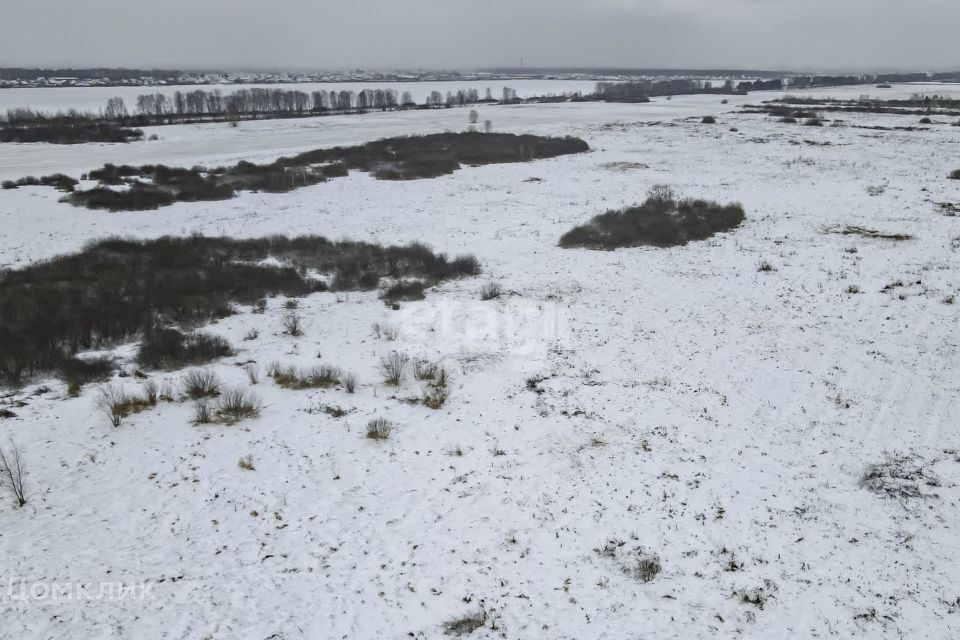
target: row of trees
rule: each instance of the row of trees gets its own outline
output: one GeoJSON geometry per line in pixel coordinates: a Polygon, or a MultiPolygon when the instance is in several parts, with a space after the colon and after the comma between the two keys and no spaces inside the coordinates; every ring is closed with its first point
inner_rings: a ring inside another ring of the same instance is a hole
{"type": "MultiPolygon", "coordinates": [[[[395,89],[367,89],[357,92],[349,90],[320,90],[309,93],[297,90],[254,88],[223,94],[218,90],[207,91],[200,89],[186,92],[178,91],[171,97],[161,93],[141,94],[136,101],[135,114],[140,116],[163,117],[231,116],[290,113],[295,114],[374,109],[410,108],[418,106],[410,91],[399,94],[395,89]]],[[[424,104],[429,107],[460,106],[485,102],[495,102],[489,87],[482,101],[478,89],[448,91],[445,95],[438,91],[431,92],[424,104]]],[[[103,115],[110,119],[121,119],[130,116],[121,98],[111,98],[103,115]]],[[[516,90],[503,88],[503,101],[516,101],[516,90]]]]}

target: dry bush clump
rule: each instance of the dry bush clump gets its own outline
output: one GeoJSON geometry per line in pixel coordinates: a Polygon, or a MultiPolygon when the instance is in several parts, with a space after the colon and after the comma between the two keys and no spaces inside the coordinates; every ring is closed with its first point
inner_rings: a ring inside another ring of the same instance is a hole
{"type": "Polygon", "coordinates": [[[949,179],[960,180],[960,169],[959,169],[952,171],[948,176],[949,179]]]}
{"type": "Polygon", "coordinates": [[[254,394],[242,389],[230,389],[223,392],[217,403],[217,416],[223,424],[232,425],[242,420],[257,417],[260,412],[260,401],[254,394]]]}
{"type": "Polygon", "coordinates": [[[627,548],[625,541],[617,539],[610,539],[601,547],[594,549],[601,556],[615,561],[624,573],[637,580],[644,583],[652,581],[663,569],[659,557],[655,554],[647,552],[641,547],[627,548]]]}
{"type": "Polygon", "coordinates": [[[736,590],[733,595],[743,603],[752,605],[762,610],[768,601],[778,589],[776,585],[769,580],[765,580],[763,586],[750,589],[744,589],[736,590]]]}
{"type": "Polygon", "coordinates": [[[254,471],[255,468],[252,455],[247,455],[239,460],[238,464],[239,468],[249,471],[254,471]]]}
{"type": "Polygon", "coordinates": [[[431,409],[437,410],[444,406],[449,397],[449,388],[445,386],[429,385],[424,391],[422,401],[424,405],[431,409]]]}
{"type": "Polygon", "coordinates": [[[206,398],[198,398],[194,405],[194,424],[210,424],[213,420],[213,411],[210,400],[206,398]]]}
{"type": "Polygon", "coordinates": [[[469,635],[478,629],[486,625],[488,621],[488,615],[482,607],[478,612],[468,614],[455,618],[444,623],[444,632],[448,635],[464,636],[469,635]]]}
{"type": "Polygon", "coordinates": [[[122,423],[123,419],[133,414],[138,413],[155,404],[150,402],[147,398],[141,398],[127,394],[121,387],[110,384],[101,389],[97,402],[97,406],[108,418],[112,426],[117,427],[122,423]]]}
{"type": "Polygon", "coordinates": [[[873,229],[856,225],[837,225],[826,229],[825,228],[824,233],[844,235],[854,235],[867,238],[900,241],[910,240],[914,238],[911,234],[883,232],[873,229]]]}
{"type": "Polygon", "coordinates": [[[386,419],[381,417],[379,417],[369,421],[367,425],[366,437],[375,440],[384,440],[389,438],[392,432],[392,423],[386,419]]]}
{"type": "Polygon", "coordinates": [[[183,391],[186,396],[192,399],[215,397],[220,394],[220,381],[216,374],[210,370],[196,369],[190,371],[184,376],[183,383],[183,391]]]}
{"type": "Polygon", "coordinates": [[[499,285],[495,283],[487,283],[481,289],[480,294],[481,300],[486,301],[492,300],[501,297],[502,291],[499,285]]]}
{"type": "Polygon", "coordinates": [[[399,337],[400,329],[395,325],[388,323],[374,323],[372,327],[374,334],[378,339],[382,338],[388,341],[394,341],[399,337]]]}
{"type": "Polygon", "coordinates": [[[350,372],[345,374],[341,378],[341,383],[344,387],[347,393],[351,394],[355,393],[356,387],[358,380],[358,376],[354,373],[350,372]]]}
{"type": "Polygon", "coordinates": [[[650,582],[661,572],[662,568],[659,557],[655,554],[637,554],[634,564],[630,571],[632,577],[643,583],[650,582]]]}
{"type": "Polygon", "coordinates": [[[924,491],[924,487],[931,488],[941,486],[940,480],[935,473],[928,468],[918,456],[899,453],[887,453],[883,461],[868,466],[862,475],[860,481],[861,487],[879,495],[904,499],[926,497],[930,495],[924,491]]]}
{"type": "Polygon", "coordinates": [[[415,379],[428,383],[423,392],[421,401],[424,406],[436,410],[444,406],[450,395],[449,385],[450,375],[446,367],[423,360],[416,360],[413,367],[415,379]]]}
{"type": "Polygon", "coordinates": [[[661,247],[681,246],[691,241],[707,239],[717,233],[734,229],[745,220],[745,212],[740,204],[723,205],[703,200],[678,199],[669,187],[659,186],[652,189],[646,201],[639,206],[606,212],[595,217],[588,223],[574,228],[563,235],[560,240],[560,247],[580,247],[605,250],[646,245],[661,247]]]}
{"type": "Polygon", "coordinates": [[[156,405],[158,400],[159,386],[155,380],[150,379],[143,382],[144,397],[150,406],[156,405]]]}
{"type": "Polygon", "coordinates": [[[292,337],[299,337],[303,335],[302,322],[300,315],[293,311],[291,311],[284,315],[282,322],[283,330],[284,333],[292,337]]]}
{"type": "Polygon", "coordinates": [[[8,492],[19,507],[24,506],[27,502],[24,486],[25,465],[22,454],[16,443],[11,441],[9,450],[5,450],[0,446],[0,486],[8,492]]]}
{"type": "Polygon", "coordinates": [[[380,364],[381,370],[385,377],[386,384],[395,386],[399,386],[402,380],[403,374],[410,359],[407,355],[395,351],[383,357],[380,364]]]}
{"type": "Polygon", "coordinates": [[[339,384],[342,373],[337,367],[322,365],[307,369],[299,370],[293,367],[278,367],[272,370],[271,376],[278,385],[284,388],[298,390],[317,388],[330,388],[339,384]]]}

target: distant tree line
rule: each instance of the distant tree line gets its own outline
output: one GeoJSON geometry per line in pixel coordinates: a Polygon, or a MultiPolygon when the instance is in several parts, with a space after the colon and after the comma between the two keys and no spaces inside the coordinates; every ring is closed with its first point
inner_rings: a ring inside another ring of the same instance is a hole
{"type": "MultiPolygon", "coordinates": [[[[405,91],[401,94],[394,89],[334,90],[319,90],[311,92],[276,88],[250,88],[224,94],[218,90],[177,91],[171,96],[161,93],[146,93],[138,96],[131,115],[121,98],[111,98],[103,113],[104,118],[121,121],[128,119],[139,125],[201,119],[243,119],[355,112],[378,110],[449,107],[497,102],[488,88],[483,99],[476,88],[445,92],[432,91],[422,105],[416,102],[411,92],[405,91]]],[[[516,90],[506,87],[503,90],[503,102],[517,101],[516,90]]]]}
{"type": "Polygon", "coordinates": [[[226,94],[217,89],[209,90],[176,91],[171,95],[157,92],[140,94],[132,105],[127,105],[121,96],[110,98],[104,108],[98,113],[73,110],[50,113],[24,109],[14,109],[0,115],[0,127],[35,127],[64,126],[79,127],[94,124],[135,127],[210,121],[231,121],[355,113],[377,110],[445,108],[482,104],[509,104],[523,102],[556,102],[582,98],[579,93],[519,99],[515,90],[504,86],[499,100],[494,98],[492,90],[488,87],[483,94],[475,88],[443,92],[433,90],[422,103],[417,103],[409,90],[398,93],[395,89],[333,90],[318,90],[310,92],[280,88],[245,88],[226,94]]]}

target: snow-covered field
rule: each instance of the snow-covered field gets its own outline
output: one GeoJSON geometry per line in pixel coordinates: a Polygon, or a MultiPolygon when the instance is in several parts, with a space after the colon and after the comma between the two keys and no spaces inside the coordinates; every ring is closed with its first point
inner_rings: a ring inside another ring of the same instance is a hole
{"type": "MultiPolygon", "coordinates": [[[[359,374],[358,392],[281,390],[265,375],[252,388],[264,403],[260,418],[231,426],[193,426],[191,402],[164,403],[113,428],[96,407],[96,384],[72,399],[57,379],[37,381],[17,395],[16,417],[0,420],[0,444],[16,439],[28,463],[28,505],[0,509],[0,636],[12,638],[440,638],[449,621],[485,610],[488,622],[472,638],[954,638],[960,635],[960,432],[960,306],[945,302],[959,292],[960,218],[942,215],[935,203],[960,203],[960,184],[945,177],[960,166],[960,128],[944,123],[913,132],[787,125],[736,110],[775,95],[757,94],[720,103],[719,96],[690,96],[640,105],[571,104],[483,108],[497,131],[582,136],[593,151],[545,161],[464,169],[440,179],[395,183],[358,174],[287,194],[248,194],[219,203],[184,203],[148,213],[96,213],[61,204],[51,188],[0,191],[0,265],[15,268],[108,235],[311,233],[385,243],[419,240],[449,254],[474,253],[485,268],[481,276],[442,284],[425,299],[392,312],[374,293],[313,295],[299,302],[306,335],[295,339],[281,333],[284,299],[271,299],[265,315],[242,312],[205,328],[231,341],[239,353],[211,367],[228,386],[251,386],[238,363],[331,364],[359,374]],[[559,235],[603,210],[640,202],[654,184],[668,184],[683,195],[742,202],[748,217],[741,229],[684,247],[597,252],[557,248],[559,235]],[[445,363],[454,373],[450,400],[438,411],[402,402],[422,389],[409,374],[398,391],[383,384],[377,362],[392,350],[445,363]],[[895,452],[911,454],[937,486],[920,484],[920,497],[890,499],[859,486],[864,470],[895,452]],[[7,580],[39,595],[49,584],[141,584],[144,598],[25,598],[7,580]],[[824,232],[848,224],[914,236],[901,242],[824,232]],[[366,421],[378,415],[395,422],[390,440],[366,439],[366,421]],[[647,583],[633,573],[640,554],[657,555],[663,570],[647,583]],[[496,281],[508,294],[481,302],[480,287],[496,281]],[[396,341],[374,335],[373,323],[397,327],[396,341]],[[347,415],[332,418],[323,407],[341,407],[347,415]],[[237,466],[251,455],[255,471],[237,466]],[[710,113],[719,125],[699,124],[710,113]]],[[[454,110],[154,129],[158,141],[118,145],[0,145],[0,179],[89,170],[107,162],[195,165],[269,159],[309,148],[411,133],[466,129],[467,112],[454,110]]],[[[917,117],[843,114],[850,124],[915,126],[917,117]]],[[[884,95],[957,91],[904,85],[884,95]]],[[[856,87],[818,92],[840,98],[872,91],[856,87]]],[[[151,372],[154,380],[178,384],[183,372],[151,372]]],[[[115,381],[134,392],[143,383],[129,376],[115,381]]]]}

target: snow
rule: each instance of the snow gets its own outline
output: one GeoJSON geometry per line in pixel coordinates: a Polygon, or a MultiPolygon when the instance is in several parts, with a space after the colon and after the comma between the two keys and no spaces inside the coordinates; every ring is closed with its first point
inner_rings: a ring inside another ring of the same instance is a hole
{"type": "MultiPolygon", "coordinates": [[[[911,132],[786,125],[736,109],[774,94],[756,94],[721,105],[719,96],[687,96],[641,105],[572,104],[482,108],[497,130],[579,136],[591,143],[591,153],[528,163],[468,168],[435,180],[382,182],[360,173],[286,194],[248,194],[219,203],[182,203],[154,212],[113,214],[72,208],[48,188],[0,191],[0,265],[16,268],[109,235],[313,233],[386,243],[424,241],[441,252],[476,254],[484,268],[482,276],[441,284],[424,299],[392,312],[372,293],[320,293],[299,301],[305,336],[283,336],[284,298],[272,299],[262,316],[246,309],[205,329],[226,337],[240,352],[212,366],[227,386],[250,387],[240,363],[257,362],[262,416],[231,427],[191,425],[191,402],[163,403],[112,428],[96,408],[96,384],[72,399],[58,380],[38,381],[16,397],[28,402],[0,424],[0,443],[15,437],[29,465],[27,506],[0,506],[1,574],[37,583],[147,582],[152,596],[144,600],[56,602],[0,600],[5,637],[287,638],[441,638],[444,623],[484,608],[496,623],[473,631],[472,638],[955,637],[960,633],[957,492],[960,404],[958,306],[942,302],[960,289],[956,269],[960,218],[940,215],[934,202],[958,202],[958,183],[944,178],[957,164],[960,129],[945,124],[911,132]],[[595,252],[557,248],[560,234],[605,209],[636,203],[659,182],[685,195],[744,203],[748,219],[739,230],[684,247],[595,252]],[[399,391],[383,385],[378,360],[393,350],[442,362],[454,372],[450,401],[437,411],[401,401],[423,390],[409,374],[399,391]],[[860,488],[861,473],[895,451],[914,454],[941,480],[928,497],[899,501],[860,488]],[[284,391],[264,375],[270,361],[303,367],[329,363],[358,374],[358,390],[284,391]],[[900,242],[823,233],[840,223],[914,235],[900,242]],[[641,552],[658,555],[663,572],[645,584],[624,570],[641,552]],[[366,422],[379,415],[395,422],[394,434],[382,443],[364,438],[366,422]],[[496,301],[479,301],[480,287],[497,281],[507,293],[496,301]],[[398,326],[397,340],[374,336],[373,323],[398,326]],[[758,588],[768,596],[762,609],[741,599],[758,588]],[[325,414],[323,405],[351,411],[340,419],[325,414]],[[718,126],[699,124],[706,114],[717,115],[718,126]],[[250,454],[256,470],[237,467],[250,454]],[[905,288],[880,291],[897,279],[905,288]],[[758,272],[761,259],[777,270],[758,272]]],[[[0,178],[89,170],[105,162],[207,164],[271,158],[310,148],[409,133],[466,129],[467,111],[455,110],[154,129],[159,141],[122,145],[0,145],[0,178]]],[[[916,116],[843,114],[850,124],[915,125],[916,116]]],[[[184,372],[156,372],[154,379],[176,383],[184,372]]],[[[114,381],[136,391],[138,380],[114,381]]]]}

